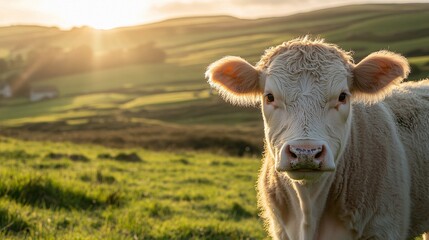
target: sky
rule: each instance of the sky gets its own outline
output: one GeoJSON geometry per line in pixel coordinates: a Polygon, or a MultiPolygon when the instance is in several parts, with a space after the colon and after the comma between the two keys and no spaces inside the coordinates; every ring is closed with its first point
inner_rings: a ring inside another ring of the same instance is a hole
{"type": "Polygon", "coordinates": [[[230,15],[242,18],[252,19],[262,17],[281,16],[341,5],[365,3],[392,3],[415,2],[429,2],[429,0],[344,0],[266,0],[0,0],[0,26],[25,24],[51,26],[57,26],[63,29],[68,29],[77,26],[88,26],[99,29],[108,29],[125,26],[129,26],[153,22],[175,17],[214,15],[230,15]]]}

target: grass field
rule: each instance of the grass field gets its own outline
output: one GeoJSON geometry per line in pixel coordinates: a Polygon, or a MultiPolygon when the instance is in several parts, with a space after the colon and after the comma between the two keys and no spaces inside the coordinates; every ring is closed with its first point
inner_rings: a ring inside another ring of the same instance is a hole
{"type": "Polygon", "coordinates": [[[180,152],[172,153],[147,151],[140,148],[123,150],[118,150],[92,145],[78,145],[67,143],[37,142],[25,142],[1,137],[0,160],[2,164],[0,168],[0,238],[5,239],[21,239],[25,237],[32,239],[263,239],[265,235],[256,207],[255,183],[260,161],[256,158],[239,158],[192,152],[180,152]]]}

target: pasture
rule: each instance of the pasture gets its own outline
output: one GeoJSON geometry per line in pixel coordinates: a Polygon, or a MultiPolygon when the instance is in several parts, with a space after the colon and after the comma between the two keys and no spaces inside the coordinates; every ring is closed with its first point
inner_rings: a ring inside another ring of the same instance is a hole
{"type": "Polygon", "coordinates": [[[256,207],[255,181],[260,162],[258,158],[239,158],[192,152],[179,152],[173,153],[149,151],[139,148],[120,150],[92,145],[79,145],[68,143],[36,142],[27,142],[6,138],[1,138],[0,160],[2,164],[0,171],[0,238],[5,239],[92,239],[263,239],[265,235],[256,207]]]}

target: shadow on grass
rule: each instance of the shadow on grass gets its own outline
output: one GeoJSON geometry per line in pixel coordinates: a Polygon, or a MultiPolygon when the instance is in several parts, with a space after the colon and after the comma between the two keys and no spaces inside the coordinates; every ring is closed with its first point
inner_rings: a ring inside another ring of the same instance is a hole
{"type": "Polygon", "coordinates": [[[49,152],[45,157],[46,159],[57,160],[67,158],[75,162],[89,162],[90,160],[89,158],[82,154],[69,154],[59,153],[55,153],[49,152]]]}
{"type": "Polygon", "coordinates": [[[14,200],[20,203],[42,208],[54,208],[52,209],[60,208],[69,210],[74,209],[83,210],[87,210],[104,207],[108,205],[117,205],[121,198],[115,197],[113,202],[110,196],[108,196],[104,199],[100,198],[91,197],[82,192],[63,187],[50,179],[42,177],[35,178],[16,179],[12,181],[5,182],[1,180],[0,185],[0,196],[4,196],[14,200]]]}
{"type": "Polygon", "coordinates": [[[145,209],[148,213],[150,217],[155,218],[159,218],[164,219],[169,218],[172,214],[173,212],[170,207],[157,202],[152,202],[146,206],[145,209]]]}
{"type": "Polygon", "coordinates": [[[0,208],[0,233],[17,233],[21,232],[26,231],[29,229],[30,225],[25,221],[21,219],[18,215],[9,213],[6,209],[4,209],[0,208]]]}
{"type": "Polygon", "coordinates": [[[229,213],[230,217],[236,220],[240,220],[244,218],[249,218],[253,217],[252,213],[251,213],[238,203],[234,202],[232,206],[229,210],[229,213]]]}
{"type": "Polygon", "coordinates": [[[102,159],[108,159],[117,161],[122,162],[144,162],[144,160],[136,153],[135,152],[131,153],[125,153],[121,152],[114,156],[113,156],[108,153],[103,153],[98,155],[97,158],[102,159]]]}
{"type": "Polygon", "coordinates": [[[38,155],[34,154],[30,154],[23,150],[14,150],[12,151],[0,151],[0,158],[11,160],[24,160],[33,159],[38,157],[38,155]]]}

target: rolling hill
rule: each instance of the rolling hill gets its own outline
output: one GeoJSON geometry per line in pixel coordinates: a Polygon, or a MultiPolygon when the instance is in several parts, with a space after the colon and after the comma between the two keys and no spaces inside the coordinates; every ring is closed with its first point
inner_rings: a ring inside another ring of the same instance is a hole
{"type": "Polygon", "coordinates": [[[92,142],[116,147],[137,146],[158,149],[185,148],[198,149],[222,149],[233,154],[258,153],[262,151],[262,133],[261,118],[257,109],[245,108],[237,109],[224,103],[210,93],[203,76],[207,64],[226,55],[238,55],[255,63],[266,48],[299,36],[308,34],[325,38],[347,50],[353,50],[356,61],[373,51],[387,49],[406,55],[412,64],[413,72],[409,79],[417,79],[429,76],[429,4],[369,4],[338,7],[281,17],[246,20],[227,16],[194,17],[173,19],[146,25],[127,27],[104,31],[87,28],[77,28],[66,31],[53,27],[27,26],[0,27],[0,57],[7,59],[18,55],[25,56],[34,49],[50,46],[67,50],[89,44],[95,55],[130,48],[150,42],[167,53],[164,63],[138,64],[81,72],[31,81],[31,86],[55,86],[61,94],[58,98],[33,103],[24,98],[0,99],[0,134],[30,139],[69,140],[79,142],[92,142]]]}

